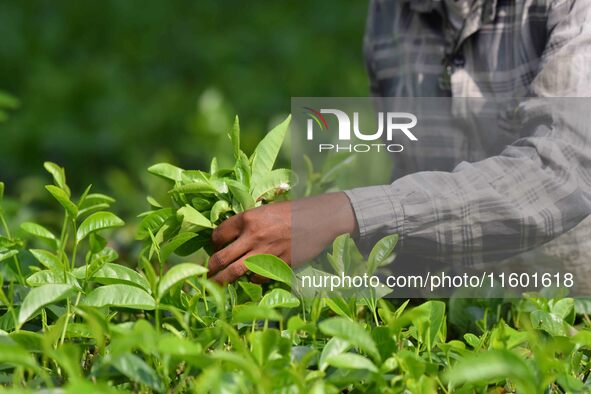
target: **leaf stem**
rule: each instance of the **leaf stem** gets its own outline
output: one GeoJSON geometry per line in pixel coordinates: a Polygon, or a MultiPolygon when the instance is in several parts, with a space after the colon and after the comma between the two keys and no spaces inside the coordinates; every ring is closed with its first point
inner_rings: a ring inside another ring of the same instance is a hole
{"type": "MultiPolygon", "coordinates": [[[[21,271],[20,262],[17,256],[13,256],[13,260],[19,280],[20,285],[25,285],[25,281],[21,271]]],[[[12,238],[10,230],[3,214],[0,213],[0,219],[5,232],[8,238],[12,238]]]]}

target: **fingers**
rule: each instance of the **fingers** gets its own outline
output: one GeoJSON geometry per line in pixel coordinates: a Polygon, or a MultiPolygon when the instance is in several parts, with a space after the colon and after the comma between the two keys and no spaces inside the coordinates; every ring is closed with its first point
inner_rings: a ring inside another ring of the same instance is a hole
{"type": "Polygon", "coordinates": [[[237,261],[230,265],[216,274],[212,279],[216,282],[223,285],[224,284],[231,283],[235,281],[242,276],[248,272],[248,268],[245,266],[244,261],[248,258],[258,253],[255,252],[249,252],[242,257],[237,261]]]}
{"type": "Polygon", "coordinates": [[[250,250],[252,246],[247,237],[240,237],[229,245],[212,255],[209,260],[208,267],[209,271],[207,275],[211,277],[246,254],[250,250]]]}
{"type": "Polygon", "coordinates": [[[261,285],[270,281],[270,279],[260,275],[256,274],[252,274],[249,279],[252,283],[261,285]]]}
{"type": "Polygon", "coordinates": [[[212,236],[212,243],[216,251],[221,249],[228,244],[235,240],[240,235],[243,226],[242,215],[238,214],[229,218],[222,223],[213,231],[212,236]]]}

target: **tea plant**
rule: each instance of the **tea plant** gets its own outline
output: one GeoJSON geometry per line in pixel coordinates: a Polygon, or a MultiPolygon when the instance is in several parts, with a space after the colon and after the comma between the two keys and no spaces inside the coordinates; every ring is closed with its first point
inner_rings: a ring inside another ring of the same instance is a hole
{"type": "MultiPolygon", "coordinates": [[[[231,169],[220,169],[214,159],[208,172],[187,170],[162,163],[149,170],[171,182],[170,201],[148,200],[154,209],[143,215],[136,234],[144,243],[136,269],[128,267],[108,240],[110,233],[125,225],[110,209],[116,201],[87,187],[78,197],[67,184],[65,170],[52,163],[44,164],[54,181],[45,188],[62,212],[62,225],[56,228],[26,221],[17,229],[10,228],[1,209],[0,269],[0,385],[18,392],[88,392],[305,393],[365,392],[370,393],[584,393],[590,391],[591,322],[586,314],[590,305],[583,300],[538,298],[534,293],[514,302],[454,300],[449,304],[462,312],[478,308],[480,318],[471,330],[451,336],[446,302],[434,300],[418,305],[384,299],[385,289],[353,296],[307,293],[298,287],[298,273],[273,255],[257,255],[246,260],[250,271],[274,280],[271,284],[257,285],[244,279],[223,288],[207,279],[207,266],[196,264],[194,251],[210,248],[209,235],[212,229],[230,215],[283,198],[294,182],[289,170],[272,170],[288,126],[289,119],[270,132],[250,157],[240,150],[238,121],[231,134],[235,163],[231,169]]],[[[393,261],[397,237],[389,236],[378,242],[366,260],[348,236],[337,237],[325,259],[327,271],[372,272],[393,261]]],[[[5,186],[0,183],[0,208],[5,186]]]]}

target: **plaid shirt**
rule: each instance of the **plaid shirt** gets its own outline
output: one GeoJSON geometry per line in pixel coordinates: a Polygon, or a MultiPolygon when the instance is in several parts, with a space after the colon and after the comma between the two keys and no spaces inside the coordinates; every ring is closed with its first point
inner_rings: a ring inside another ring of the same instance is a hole
{"type": "MultiPolygon", "coordinates": [[[[571,123],[557,115],[548,127],[536,127],[531,134],[510,140],[498,139],[497,143],[502,145],[497,154],[491,155],[490,144],[459,144],[445,143],[445,136],[421,136],[418,151],[436,147],[442,157],[405,157],[411,163],[391,185],[360,188],[347,191],[357,217],[361,242],[372,243],[384,235],[398,233],[401,237],[401,252],[434,261],[458,262],[470,266],[511,256],[539,246],[580,225],[591,212],[591,133],[589,120],[571,123]]],[[[591,97],[591,0],[467,0],[470,10],[463,26],[450,23],[444,0],[371,0],[364,49],[373,95],[383,97],[480,97],[500,99],[531,97],[591,97]]],[[[521,103],[520,107],[524,120],[537,117],[535,106],[521,103]]],[[[470,104],[470,100],[457,100],[459,106],[470,104]]],[[[579,115],[587,113],[591,99],[579,115]]]]}

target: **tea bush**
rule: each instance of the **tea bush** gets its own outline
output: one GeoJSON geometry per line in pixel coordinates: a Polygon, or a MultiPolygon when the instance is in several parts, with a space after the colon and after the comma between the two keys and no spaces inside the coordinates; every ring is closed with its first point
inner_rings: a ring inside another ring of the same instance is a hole
{"type": "MultiPolygon", "coordinates": [[[[53,163],[44,163],[54,183],[45,187],[62,213],[62,225],[55,230],[30,221],[21,223],[18,229],[9,227],[5,211],[0,210],[2,229],[0,240],[0,385],[15,392],[85,392],[308,393],[364,392],[373,393],[581,393],[590,391],[591,322],[587,314],[590,305],[583,300],[541,298],[533,294],[516,301],[452,300],[449,304],[458,313],[476,308],[481,319],[460,335],[450,335],[446,302],[435,300],[416,305],[384,299],[380,289],[357,298],[306,294],[297,285],[297,276],[287,264],[272,255],[257,255],[246,260],[250,271],[274,280],[261,286],[244,279],[222,288],[207,278],[206,259],[211,247],[209,239],[212,229],[230,215],[284,198],[295,180],[288,169],[274,169],[274,163],[289,124],[289,118],[267,134],[250,156],[241,151],[238,119],[230,133],[235,162],[232,168],[220,168],[214,157],[208,171],[185,170],[165,163],[155,164],[148,171],[168,181],[171,188],[166,201],[148,197],[152,209],[143,214],[135,235],[143,243],[136,263],[122,261],[109,234],[126,223],[110,211],[115,199],[87,188],[79,195],[69,188],[64,169],[53,163]]],[[[377,243],[367,262],[347,235],[337,238],[326,257],[327,267],[339,271],[346,264],[372,271],[392,260],[397,237],[389,236],[377,243]]],[[[328,186],[331,179],[310,169],[307,182],[328,186]]],[[[0,203],[6,186],[0,182],[0,203]]],[[[337,170],[344,161],[335,161],[337,170]]]]}

